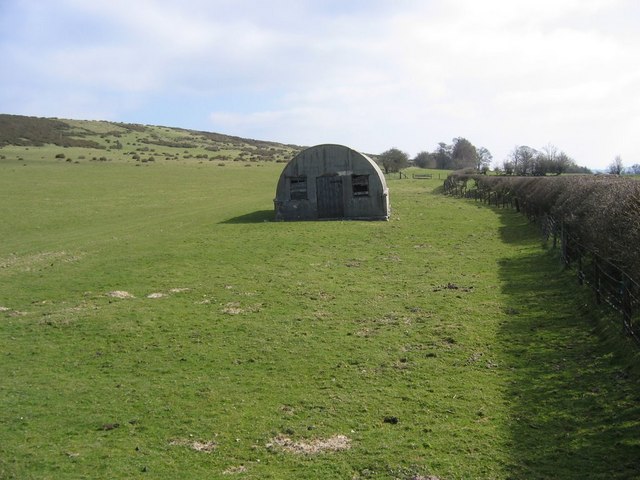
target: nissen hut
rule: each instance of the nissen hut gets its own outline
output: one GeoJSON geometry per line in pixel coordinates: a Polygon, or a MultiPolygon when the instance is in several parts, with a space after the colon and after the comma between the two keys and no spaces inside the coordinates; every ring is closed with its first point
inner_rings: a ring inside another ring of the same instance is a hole
{"type": "Polygon", "coordinates": [[[276,220],[354,219],[373,220],[387,220],[389,216],[389,205],[388,190],[383,173],[374,161],[362,154],[342,145],[324,144],[305,149],[293,158],[285,167],[279,179],[274,203],[276,220]]]}

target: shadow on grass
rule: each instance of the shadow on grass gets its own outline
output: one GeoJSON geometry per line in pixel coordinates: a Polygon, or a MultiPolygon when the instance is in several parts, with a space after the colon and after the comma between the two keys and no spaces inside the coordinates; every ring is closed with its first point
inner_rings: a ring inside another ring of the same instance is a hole
{"type": "MultiPolygon", "coordinates": [[[[600,313],[593,307],[589,290],[580,287],[568,272],[563,272],[554,251],[532,253],[501,260],[500,267],[503,292],[507,294],[506,319],[499,332],[513,376],[507,395],[510,406],[511,451],[513,462],[510,466],[511,478],[562,479],[619,479],[640,478],[640,377],[637,366],[638,351],[611,321],[596,320],[600,313]]],[[[522,225],[527,221],[513,211],[502,211],[502,240],[526,248],[540,243],[538,236],[522,225]]]]}
{"type": "Polygon", "coordinates": [[[440,196],[444,194],[444,186],[442,185],[435,187],[431,192],[432,195],[436,195],[440,196]]]}
{"type": "Polygon", "coordinates": [[[241,224],[260,223],[272,221],[275,219],[273,210],[259,210],[247,214],[231,218],[219,223],[226,224],[241,224]]]}

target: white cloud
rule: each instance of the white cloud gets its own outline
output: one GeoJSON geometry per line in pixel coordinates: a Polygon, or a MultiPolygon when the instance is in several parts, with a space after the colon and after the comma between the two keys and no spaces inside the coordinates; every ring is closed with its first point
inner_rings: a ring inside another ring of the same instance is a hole
{"type": "MultiPolygon", "coordinates": [[[[0,79],[0,91],[10,92],[20,77],[31,79],[22,88],[24,104],[34,105],[39,97],[49,109],[46,114],[60,116],[55,98],[72,98],[77,110],[129,120],[131,115],[150,117],[158,113],[158,97],[167,106],[157,123],[172,124],[171,111],[187,97],[193,102],[194,124],[226,133],[306,144],[335,140],[374,153],[395,145],[413,154],[460,135],[489,148],[499,160],[518,143],[539,147],[551,141],[584,164],[606,165],[617,152],[630,159],[640,148],[633,131],[638,127],[640,68],[636,61],[640,41],[638,8],[632,0],[485,0],[384,1],[188,0],[178,3],[166,0],[93,0],[66,0],[53,4],[8,0],[18,13],[7,20],[19,32],[29,28],[38,30],[12,36],[0,33],[0,51],[13,77],[0,79]]],[[[20,113],[19,103],[0,93],[0,100],[20,113]]]]}

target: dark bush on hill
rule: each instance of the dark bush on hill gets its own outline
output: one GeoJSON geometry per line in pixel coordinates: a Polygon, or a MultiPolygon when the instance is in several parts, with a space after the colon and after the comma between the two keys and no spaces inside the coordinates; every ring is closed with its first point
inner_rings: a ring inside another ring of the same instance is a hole
{"type": "Polygon", "coordinates": [[[157,137],[148,137],[140,139],[141,143],[177,148],[194,148],[198,146],[191,142],[182,139],[170,140],[164,140],[157,137]]]}
{"type": "Polygon", "coordinates": [[[0,114],[0,146],[10,145],[27,146],[42,146],[46,144],[52,144],[64,147],[74,147],[103,148],[99,143],[89,140],[74,138],[70,126],[64,122],[54,119],[21,116],[15,115],[0,114]]]}
{"type": "Polygon", "coordinates": [[[143,125],[127,123],[118,123],[116,124],[126,129],[131,131],[144,132],[147,130],[147,127],[143,125]]]}

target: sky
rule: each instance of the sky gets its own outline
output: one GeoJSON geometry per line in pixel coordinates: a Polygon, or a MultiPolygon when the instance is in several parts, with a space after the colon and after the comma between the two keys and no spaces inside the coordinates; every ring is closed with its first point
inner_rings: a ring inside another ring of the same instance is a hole
{"type": "Polygon", "coordinates": [[[501,165],[516,146],[525,145],[538,149],[552,144],[582,165],[594,169],[606,168],[619,154],[626,166],[640,163],[640,3],[636,0],[85,0],[0,0],[0,113],[165,125],[306,146],[335,142],[372,155],[396,147],[413,156],[461,136],[493,153],[494,163],[501,165]]]}

